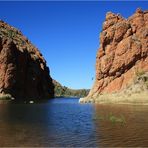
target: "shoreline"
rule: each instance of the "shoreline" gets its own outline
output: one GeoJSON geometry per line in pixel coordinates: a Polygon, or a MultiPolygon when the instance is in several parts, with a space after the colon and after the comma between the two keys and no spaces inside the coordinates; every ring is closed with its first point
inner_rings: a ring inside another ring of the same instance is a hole
{"type": "Polygon", "coordinates": [[[121,93],[109,94],[103,94],[96,97],[91,97],[81,98],[79,99],[79,103],[85,103],[100,104],[117,104],[132,105],[148,105],[148,92],[141,92],[141,93],[125,94],[121,93]]]}
{"type": "Polygon", "coordinates": [[[108,104],[124,104],[141,105],[148,105],[148,73],[144,73],[134,78],[133,82],[125,88],[119,91],[114,92],[110,93],[101,93],[103,94],[95,93],[90,93],[87,97],[79,99],[79,103],[91,103],[108,104]]]}
{"type": "Polygon", "coordinates": [[[128,105],[141,106],[141,105],[144,106],[148,106],[148,102],[146,103],[132,103],[126,102],[128,103],[122,103],[124,102],[119,103],[111,102],[113,103],[99,102],[92,102],[88,101],[88,102],[83,103],[85,102],[78,102],[81,104],[97,104],[110,105],[128,105]]]}

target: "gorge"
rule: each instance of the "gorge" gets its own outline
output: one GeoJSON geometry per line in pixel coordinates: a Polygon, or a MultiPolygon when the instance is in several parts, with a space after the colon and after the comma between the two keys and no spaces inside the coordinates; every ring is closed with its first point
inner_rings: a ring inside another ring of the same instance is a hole
{"type": "Polygon", "coordinates": [[[0,17],[2,20],[0,22],[0,147],[148,147],[148,72],[148,11],[143,10],[147,10],[148,2],[140,1],[90,1],[86,2],[74,1],[57,1],[14,2],[7,1],[1,2],[0,17]],[[94,84],[91,90],[89,88],[94,81],[94,84]],[[98,35],[100,32],[100,41],[98,41],[98,35]],[[94,76],[96,68],[96,77],[94,76]],[[102,22],[103,26],[101,31],[102,22]],[[122,15],[116,13],[121,13],[122,15]],[[15,28],[20,28],[21,30],[15,28]]]}
{"type": "Polygon", "coordinates": [[[50,75],[50,72],[45,60],[40,52],[38,48],[37,48],[29,41],[27,37],[26,37],[17,29],[9,25],[3,21],[0,21],[0,100],[14,99],[17,100],[28,100],[48,99],[56,97],[84,97],[88,95],[89,90],[84,89],[76,90],[63,86],[58,82],[57,81],[52,79],[50,75]]]}
{"type": "Polygon", "coordinates": [[[5,98],[26,99],[30,100],[46,98],[52,98],[56,96],[70,96],[83,97],[88,96],[85,98],[81,98],[79,102],[95,102],[96,98],[100,98],[101,102],[103,102],[104,98],[119,98],[117,102],[126,96],[128,97],[136,93],[141,97],[141,91],[144,95],[143,98],[146,98],[147,94],[148,84],[148,68],[147,64],[148,58],[148,11],[142,11],[139,7],[135,13],[127,19],[123,18],[120,14],[115,14],[111,12],[107,12],[105,21],[103,24],[103,28],[100,34],[100,47],[99,47],[96,59],[96,79],[93,87],[90,92],[84,89],[80,90],[74,90],[63,86],[58,82],[51,78],[49,69],[46,64],[46,62],[39,50],[17,29],[13,27],[2,21],[0,21],[0,97],[5,98]],[[108,96],[109,93],[112,96],[108,96]]]}

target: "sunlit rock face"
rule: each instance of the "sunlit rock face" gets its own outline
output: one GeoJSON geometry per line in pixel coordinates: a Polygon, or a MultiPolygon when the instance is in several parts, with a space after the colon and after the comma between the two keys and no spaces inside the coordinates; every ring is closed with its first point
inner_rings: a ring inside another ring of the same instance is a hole
{"type": "Polygon", "coordinates": [[[11,94],[14,98],[19,99],[39,99],[43,98],[44,99],[53,97],[54,93],[54,88],[52,83],[52,79],[49,74],[49,69],[46,65],[46,61],[44,59],[42,55],[36,47],[18,30],[2,21],[0,21],[0,93],[3,94],[11,94]]]}
{"type": "Polygon", "coordinates": [[[94,97],[101,93],[108,93],[117,92],[127,87],[133,80],[135,75],[140,72],[143,71],[148,71],[148,11],[142,11],[142,10],[138,8],[134,14],[130,17],[127,19],[124,18],[118,14],[115,14],[111,12],[106,13],[106,18],[104,23],[103,24],[103,28],[101,33],[100,34],[100,45],[96,58],[96,79],[93,87],[90,92],[88,96],[89,98],[94,97]]]}

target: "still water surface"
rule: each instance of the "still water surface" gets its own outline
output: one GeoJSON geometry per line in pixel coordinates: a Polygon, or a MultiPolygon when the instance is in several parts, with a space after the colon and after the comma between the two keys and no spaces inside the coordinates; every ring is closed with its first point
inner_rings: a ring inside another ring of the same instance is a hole
{"type": "Polygon", "coordinates": [[[34,146],[75,147],[88,147],[111,146],[134,146],[148,146],[148,106],[142,106],[120,105],[101,105],[83,104],[79,104],[77,98],[60,98],[54,99],[45,102],[34,104],[0,104],[0,146],[34,146]],[[123,115],[126,121],[126,124],[115,123],[105,120],[96,119],[95,116],[105,116],[111,113],[116,116],[123,115]]]}

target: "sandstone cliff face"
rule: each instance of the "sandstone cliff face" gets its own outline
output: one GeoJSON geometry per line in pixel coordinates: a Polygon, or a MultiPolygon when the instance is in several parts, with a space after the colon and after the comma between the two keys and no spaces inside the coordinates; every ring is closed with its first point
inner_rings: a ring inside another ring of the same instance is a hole
{"type": "Polygon", "coordinates": [[[23,36],[21,32],[13,27],[9,26],[9,25],[2,21],[0,21],[0,93],[3,94],[11,94],[14,98],[21,99],[37,99],[44,98],[42,99],[53,97],[54,93],[54,88],[52,82],[52,80],[49,74],[49,69],[46,65],[46,61],[44,59],[42,55],[36,47],[32,45],[32,43],[24,36],[23,36]]]}
{"type": "Polygon", "coordinates": [[[103,24],[103,29],[100,35],[100,47],[97,54],[96,61],[96,78],[95,83],[88,96],[89,98],[91,97],[95,97],[99,94],[103,93],[107,93],[118,92],[123,89],[127,87],[133,80],[134,76],[138,73],[146,71],[148,71],[148,11],[144,11],[144,13],[141,9],[137,9],[135,13],[130,18],[126,19],[121,16],[117,14],[117,15],[110,12],[107,13],[105,22],[103,24]]]}

